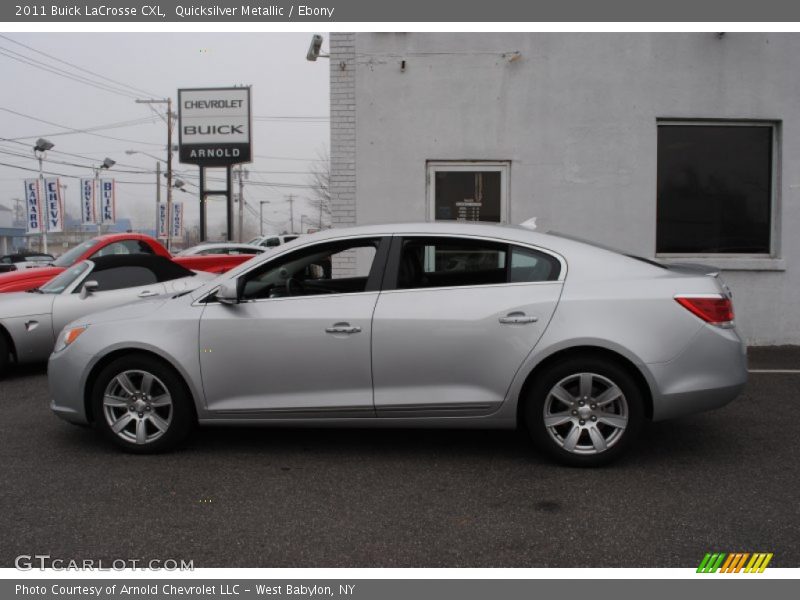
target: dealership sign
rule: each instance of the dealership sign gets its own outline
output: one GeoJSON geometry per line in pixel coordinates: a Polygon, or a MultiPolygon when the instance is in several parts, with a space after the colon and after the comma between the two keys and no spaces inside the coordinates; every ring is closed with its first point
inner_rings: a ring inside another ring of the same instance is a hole
{"type": "Polygon", "coordinates": [[[158,204],[158,218],[157,237],[160,239],[166,239],[168,236],[168,208],[167,203],[163,202],[158,204]]]}
{"type": "Polygon", "coordinates": [[[171,226],[171,237],[174,239],[182,239],[184,230],[183,223],[183,202],[173,202],[172,205],[171,226]]]}
{"type": "Polygon", "coordinates": [[[250,87],[236,87],[234,88],[210,88],[178,90],[179,113],[179,150],[180,162],[205,166],[224,166],[251,161],[251,134],[250,87]]]}

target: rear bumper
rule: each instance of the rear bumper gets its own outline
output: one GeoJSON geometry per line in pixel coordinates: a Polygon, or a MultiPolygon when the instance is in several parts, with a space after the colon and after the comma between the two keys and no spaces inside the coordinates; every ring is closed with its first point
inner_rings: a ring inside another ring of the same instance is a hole
{"type": "Polygon", "coordinates": [[[705,324],[685,350],[676,358],[668,362],[646,365],[654,378],[657,390],[653,399],[653,420],[658,421],[687,415],[722,407],[736,398],[747,382],[747,366],[746,347],[735,329],[723,329],[705,324]]]}

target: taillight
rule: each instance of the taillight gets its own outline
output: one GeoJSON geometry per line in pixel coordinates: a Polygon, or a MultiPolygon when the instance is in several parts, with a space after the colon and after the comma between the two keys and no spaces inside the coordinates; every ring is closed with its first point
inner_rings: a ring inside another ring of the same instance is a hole
{"type": "Polygon", "coordinates": [[[719,295],[682,295],[674,297],[676,301],[688,310],[709,324],[723,327],[731,325],[734,319],[734,315],[732,301],[727,297],[719,295]]]}

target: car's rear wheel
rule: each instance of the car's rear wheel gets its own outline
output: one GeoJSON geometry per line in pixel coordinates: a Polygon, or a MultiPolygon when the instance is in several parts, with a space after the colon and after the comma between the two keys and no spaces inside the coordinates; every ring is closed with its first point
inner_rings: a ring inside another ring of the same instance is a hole
{"type": "Polygon", "coordinates": [[[115,360],[104,368],[94,382],[92,400],[94,421],[106,437],[125,450],[137,453],[153,453],[172,449],[184,439],[194,425],[195,418],[191,400],[180,377],[172,368],[155,358],[144,355],[126,355],[115,360]]]}
{"type": "Polygon", "coordinates": [[[642,391],[626,369],[611,361],[586,356],[574,358],[555,364],[542,374],[530,388],[524,409],[525,422],[535,444],[561,462],[573,466],[599,466],[615,459],[626,451],[640,431],[644,416],[642,391]]]}

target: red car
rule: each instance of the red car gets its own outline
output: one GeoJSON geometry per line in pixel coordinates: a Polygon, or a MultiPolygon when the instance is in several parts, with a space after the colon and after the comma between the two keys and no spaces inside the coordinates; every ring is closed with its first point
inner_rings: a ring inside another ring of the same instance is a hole
{"type": "Polygon", "coordinates": [[[216,273],[223,273],[252,257],[248,255],[212,255],[172,257],[160,242],[150,236],[132,233],[102,235],[86,241],[64,253],[49,266],[0,274],[0,293],[30,290],[39,287],[73,264],[86,259],[113,254],[153,254],[168,257],[188,269],[216,273]]]}

